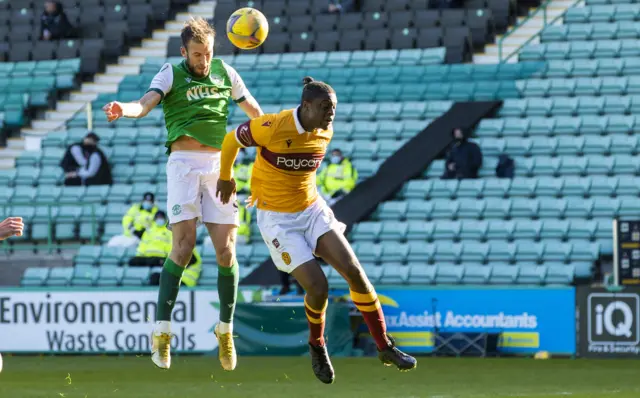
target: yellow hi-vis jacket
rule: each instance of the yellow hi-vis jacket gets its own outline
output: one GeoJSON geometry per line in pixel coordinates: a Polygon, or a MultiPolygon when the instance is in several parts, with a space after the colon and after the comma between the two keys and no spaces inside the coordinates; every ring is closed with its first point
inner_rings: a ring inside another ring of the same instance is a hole
{"type": "Polygon", "coordinates": [[[172,245],[172,232],[165,226],[158,226],[154,224],[146,229],[142,236],[136,252],[136,256],[141,257],[167,257],[171,251],[172,245]]]}
{"type": "Polygon", "coordinates": [[[122,223],[123,231],[125,236],[132,236],[130,229],[133,225],[136,231],[141,231],[146,229],[153,225],[155,215],[158,210],[158,207],[154,205],[152,209],[148,211],[143,209],[141,204],[139,203],[131,206],[123,218],[122,223]]]}
{"type": "MultiPolygon", "coordinates": [[[[172,232],[165,226],[158,226],[154,224],[145,231],[139,244],[136,255],[142,257],[168,257],[171,251],[172,245],[172,232]]],[[[194,248],[193,254],[190,262],[183,273],[182,279],[182,283],[189,287],[193,287],[197,285],[202,269],[202,260],[197,249],[194,248]]]]}
{"type": "Polygon", "coordinates": [[[250,192],[250,186],[252,171],[253,166],[254,162],[248,164],[238,163],[234,168],[234,179],[236,183],[236,189],[238,193],[243,191],[250,192]]]}
{"type": "Polygon", "coordinates": [[[357,170],[356,170],[348,159],[344,158],[340,164],[331,164],[322,170],[318,178],[320,187],[324,195],[331,197],[337,192],[341,190],[345,191],[347,193],[353,190],[357,182],[358,176],[357,170]]]}
{"type": "Polygon", "coordinates": [[[243,204],[239,204],[239,217],[240,225],[238,229],[238,235],[247,237],[247,239],[250,238],[251,232],[252,210],[247,208],[243,204]]]}
{"type": "Polygon", "coordinates": [[[195,287],[197,284],[201,274],[202,268],[202,261],[201,257],[198,252],[197,248],[194,248],[193,254],[189,265],[188,265],[183,273],[181,281],[185,286],[190,287],[195,287]]]}

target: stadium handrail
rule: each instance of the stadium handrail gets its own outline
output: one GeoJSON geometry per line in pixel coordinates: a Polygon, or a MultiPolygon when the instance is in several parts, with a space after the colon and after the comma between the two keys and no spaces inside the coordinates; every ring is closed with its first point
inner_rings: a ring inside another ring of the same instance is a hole
{"type": "MultiPolygon", "coordinates": [[[[52,253],[54,248],[65,249],[76,249],[84,244],[79,243],[62,243],[58,245],[54,245],[53,229],[54,223],[52,212],[52,208],[62,206],[59,202],[34,201],[12,201],[10,206],[47,206],[48,212],[47,221],[48,227],[46,249],[48,253],[52,253]]],[[[98,224],[96,214],[97,214],[96,207],[102,205],[96,202],[81,202],[74,203],[73,206],[91,206],[91,222],[92,226],[90,242],[91,246],[96,244],[98,224]]],[[[16,251],[19,250],[31,250],[32,246],[16,245],[12,245],[11,249],[16,251]]],[[[10,251],[10,244],[9,240],[4,240],[0,247],[5,251],[10,251]]],[[[13,215],[19,217],[20,214],[13,215]]]]}
{"type": "Polygon", "coordinates": [[[547,15],[548,6],[552,3],[552,0],[546,0],[543,4],[531,13],[524,19],[517,23],[498,40],[498,59],[499,63],[507,63],[514,55],[518,54],[521,49],[532,41],[540,36],[542,32],[546,27],[555,23],[562,18],[563,18],[567,10],[584,1],[585,0],[575,0],[566,10],[556,17],[551,20],[550,21],[547,15]],[[533,18],[537,16],[541,11],[543,14],[543,25],[542,29],[528,39],[509,54],[504,55],[504,41],[509,37],[516,33],[524,25],[533,18]]]}

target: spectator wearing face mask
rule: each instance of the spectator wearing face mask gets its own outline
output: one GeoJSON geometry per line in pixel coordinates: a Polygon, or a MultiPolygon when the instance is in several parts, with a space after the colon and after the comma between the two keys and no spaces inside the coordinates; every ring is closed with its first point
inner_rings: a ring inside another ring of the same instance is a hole
{"type": "Polygon", "coordinates": [[[85,136],[82,142],[70,145],[62,159],[60,165],[65,174],[64,185],[69,186],[92,185],[111,185],[113,182],[111,172],[111,168],[106,157],[100,148],[97,146],[100,139],[95,133],[91,132],[85,136]]]}
{"type": "Polygon", "coordinates": [[[353,166],[351,162],[348,158],[344,157],[340,149],[334,149],[331,154],[330,160],[330,164],[321,171],[318,177],[318,183],[322,194],[325,199],[331,205],[336,202],[342,197],[350,192],[356,185],[358,178],[357,170],[353,166]]]}
{"type": "Polygon", "coordinates": [[[153,193],[148,192],[143,195],[142,202],[133,204],[122,219],[123,233],[126,236],[134,236],[141,238],[146,229],[152,226],[155,215],[159,211],[157,206],[155,204],[155,197],[153,193]]]}
{"type": "MultiPolygon", "coordinates": [[[[136,256],[129,261],[129,266],[162,266],[171,251],[172,245],[172,233],[167,227],[167,217],[165,212],[160,210],[155,213],[152,225],[146,229],[142,236],[136,252],[136,256]]],[[[194,249],[191,259],[187,267],[183,273],[182,280],[183,284],[190,287],[196,286],[200,276],[202,261],[198,251],[194,249]]],[[[159,273],[155,273],[150,277],[152,285],[157,285],[159,281],[159,273]]]]}
{"type": "Polygon", "coordinates": [[[475,142],[470,142],[463,132],[461,128],[457,128],[452,131],[454,142],[446,156],[445,169],[442,179],[473,179],[478,178],[478,173],[482,165],[483,157],[479,146],[475,142]]]}

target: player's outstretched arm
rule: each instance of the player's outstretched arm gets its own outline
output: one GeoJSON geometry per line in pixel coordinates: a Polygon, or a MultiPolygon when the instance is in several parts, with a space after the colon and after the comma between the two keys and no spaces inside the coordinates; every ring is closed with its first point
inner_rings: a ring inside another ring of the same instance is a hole
{"type": "Polygon", "coordinates": [[[155,107],[159,104],[162,99],[161,95],[155,91],[149,91],[140,100],[133,102],[125,103],[114,101],[107,104],[102,108],[109,122],[114,121],[122,117],[131,118],[141,118],[145,116],[155,107]]]}
{"type": "Polygon", "coordinates": [[[24,225],[22,218],[18,217],[10,217],[0,222],[0,241],[14,236],[22,236],[24,225]]]}
{"type": "Polygon", "coordinates": [[[236,132],[235,130],[228,133],[224,138],[221,150],[220,171],[220,176],[217,185],[216,196],[219,197],[223,204],[228,203],[231,197],[236,190],[236,186],[235,181],[232,177],[232,169],[241,146],[236,137],[236,132]]]}
{"type": "Polygon", "coordinates": [[[264,115],[262,110],[256,99],[252,96],[248,96],[245,100],[237,104],[245,113],[251,120],[258,117],[264,115]]]}

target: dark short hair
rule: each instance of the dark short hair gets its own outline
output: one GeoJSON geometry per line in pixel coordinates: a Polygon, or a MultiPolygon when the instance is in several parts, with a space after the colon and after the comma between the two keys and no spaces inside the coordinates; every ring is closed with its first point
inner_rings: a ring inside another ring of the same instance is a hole
{"type": "Polygon", "coordinates": [[[160,210],[159,210],[155,213],[154,218],[155,219],[156,219],[160,217],[161,216],[165,218],[166,220],[167,216],[166,218],[166,213],[164,211],[160,210]]]}
{"type": "Polygon", "coordinates": [[[302,101],[311,101],[316,99],[320,97],[328,96],[330,94],[335,94],[335,90],[331,86],[326,83],[320,81],[316,81],[311,77],[307,76],[303,78],[303,82],[304,86],[302,94],[302,101]]]}
{"type": "Polygon", "coordinates": [[[96,134],[94,132],[90,132],[85,136],[85,140],[87,138],[94,140],[96,143],[100,141],[100,137],[96,134]]]}

